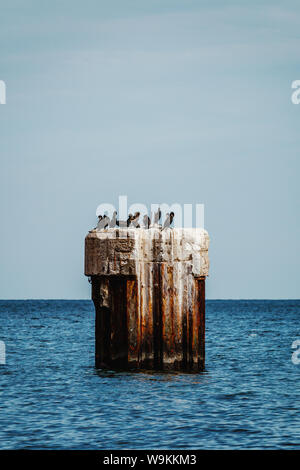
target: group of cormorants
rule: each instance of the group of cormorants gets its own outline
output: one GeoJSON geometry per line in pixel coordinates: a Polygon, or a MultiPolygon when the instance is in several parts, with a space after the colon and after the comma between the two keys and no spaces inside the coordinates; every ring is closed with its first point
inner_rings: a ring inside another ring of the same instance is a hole
{"type": "MultiPolygon", "coordinates": [[[[141,226],[139,222],[140,212],[136,212],[133,214],[130,213],[126,221],[119,221],[117,218],[117,211],[114,211],[111,220],[107,214],[101,215],[98,216],[97,230],[117,227],[121,227],[140,228],[141,226]]],[[[174,212],[167,213],[163,225],[159,224],[161,217],[161,212],[160,207],[156,213],[155,211],[152,217],[153,220],[151,225],[151,219],[148,215],[144,215],[142,225],[142,227],[147,229],[151,226],[157,226],[163,229],[170,227],[174,219],[174,212]]]]}

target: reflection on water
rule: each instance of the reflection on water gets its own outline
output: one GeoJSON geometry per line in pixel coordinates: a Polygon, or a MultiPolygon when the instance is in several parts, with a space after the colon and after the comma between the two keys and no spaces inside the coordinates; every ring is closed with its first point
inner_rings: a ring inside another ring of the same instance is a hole
{"type": "Polygon", "coordinates": [[[93,372],[97,375],[103,379],[107,378],[107,377],[119,379],[123,377],[128,377],[132,380],[153,381],[173,382],[177,380],[183,382],[185,377],[187,377],[188,383],[199,383],[203,382],[210,376],[207,370],[200,372],[196,374],[195,373],[174,371],[166,373],[162,371],[141,370],[125,371],[118,371],[97,369],[95,368],[93,372]]]}
{"type": "Polygon", "coordinates": [[[0,447],[7,448],[148,449],[182,449],[271,448],[294,449],[300,447],[299,384],[300,367],[291,362],[291,343],[299,337],[300,301],[207,301],[206,370],[200,374],[180,373],[159,373],[151,371],[119,372],[98,370],[94,369],[94,316],[92,303],[88,301],[0,301],[0,339],[6,343],[6,365],[0,365],[1,416],[0,447]]]}

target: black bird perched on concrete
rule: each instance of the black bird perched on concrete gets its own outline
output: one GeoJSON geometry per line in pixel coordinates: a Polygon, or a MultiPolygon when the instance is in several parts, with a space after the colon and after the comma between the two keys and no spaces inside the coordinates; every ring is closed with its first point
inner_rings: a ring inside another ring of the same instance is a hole
{"type": "Polygon", "coordinates": [[[145,214],[143,218],[143,223],[145,228],[149,229],[149,227],[151,223],[150,217],[146,214],[145,214]]]}
{"type": "Polygon", "coordinates": [[[140,212],[135,212],[135,213],[132,219],[131,224],[132,226],[136,228],[140,228],[140,226],[138,222],[140,216],[140,212]]]}
{"type": "Polygon", "coordinates": [[[171,211],[170,214],[170,225],[172,225],[174,218],[175,215],[173,211],[171,211]]]}
{"type": "Polygon", "coordinates": [[[127,227],[129,227],[133,219],[133,215],[130,213],[127,220],[127,227]]]}
{"type": "Polygon", "coordinates": [[[174,212],[171,212],[166,214],[166,218],[163,226],[163,229],[168,228],[169,228],[173,221],[174,217],[174,212]]]}
{"type": "Polygon", "coordinates": [[[100,217],[99,215],[99,219],[100,219],[97,226],[97,229],[101,229],[105,228],[104,229],[108,227],[110,222],[110,220],[106,213],[100,220],[101,215],[100,217]]]}
{"type": "Polygon", "coordinates": [[[94,230],[95,230],[99,229],[99,225],[102,219],[102,215],[98,215],[98,220],[97,225],[94,230]]]}
{"type": "Polygon", "coordinates": [[[113,214],[112,219],[110,221],[109,226],[110,228],[114,228],[117,224],[117,211],[114,211],[113,214]]]}
{"type": "Polygon", "coordinates": [[[158,211],[154,213],[154,224],[158,224],[160,219],[161,219],[161,211],[159,207],[158,210],[158,211]]]}

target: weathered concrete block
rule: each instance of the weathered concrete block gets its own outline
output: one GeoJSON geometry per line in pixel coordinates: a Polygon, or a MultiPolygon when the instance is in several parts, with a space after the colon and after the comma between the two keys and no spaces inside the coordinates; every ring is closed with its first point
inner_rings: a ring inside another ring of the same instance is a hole
{"type": "MultiPolygon", "coordinates": [[[[139,270],[139,263],[148,262],[166,262],[170,263],[186,261],[190,261],[194,275],[207,277],[209,268],[208,249],[209,241],[209,237],[206,231],[202,229],[168,229],[162,230],[153,228],[149,229],[129,229],[111,229],[99,231],[93,231],[88,234],[85,241],[85,273],[87,276],[102,275],[103,260],[110,262],[116,260],[118,261],[127,259],[135,261],[135,275],[139,270]],[[100,266],[101,271],[97,270],[100,266]],[[97,262],[101,259],[101,263],[97,262]]],[[[112,276],[118,274],[116,266],[110,270],[112,276]]]]}
{"type": "Polygon", "coordinates": [[[85,274],[92,278],[92,295],[96,312],[96,367],[164,369],[162,370],[186,370],[197,371],[204,368],[205,302],[205,278],[208,274],[209,266],[208,252],[209,238],[206,230],[196,229],[171,229],[161,230],[157,228],[143,229],[122,228],[89,232],[85,241],[85,274]]]}

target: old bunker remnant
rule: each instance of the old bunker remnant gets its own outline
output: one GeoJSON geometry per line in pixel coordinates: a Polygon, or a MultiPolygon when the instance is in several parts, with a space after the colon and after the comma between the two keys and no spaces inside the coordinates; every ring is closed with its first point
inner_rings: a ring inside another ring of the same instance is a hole
{"type": "Polygon", "coordinates": [[[96,321],[95,338],[95,352],[96,368],[125,369],[183,370],[194,371],[203,370],[205,362],[205,279],[208,274],[209,264],[208,254],[209,236],[205,229],[193,228],[162,229],[153,227],[148,229],[142,228],[111,228],[91,231],[85,238],[85,275],[90,276],[92,287],[92,299],[95,305],[96,321]]]}

